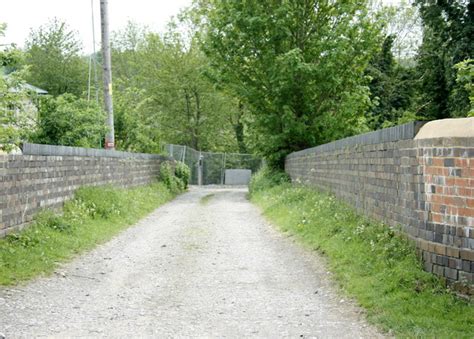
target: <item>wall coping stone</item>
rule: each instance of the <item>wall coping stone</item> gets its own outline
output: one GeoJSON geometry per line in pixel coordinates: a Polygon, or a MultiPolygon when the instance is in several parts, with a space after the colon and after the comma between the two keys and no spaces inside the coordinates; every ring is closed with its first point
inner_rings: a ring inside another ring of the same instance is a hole
{"type": "Polygon", "coordinates": [[[166,161],[167,160],[171,161],[172,158],[158,154],[136,153],[111,150],[64,146],[24,143],[21,147],[23,154],[24,155],[53,156],[64,156],[87,157],[99,157],[118,158],[147,159],[157,159],[166,161]]]}
{"type": "Polygon", "coordinates": [[[416,121],[401,125],[375,131],[342,139],[332,142],[292,153],[287,156],[287,158],[291,158],[295,156],[300,156],[308,154],[320,153],[332,151],[358,145],[370,145],[382,143],[393,142],[403,140],[413,140],[420,129],[426,122],[422,121],[416,121]]]}

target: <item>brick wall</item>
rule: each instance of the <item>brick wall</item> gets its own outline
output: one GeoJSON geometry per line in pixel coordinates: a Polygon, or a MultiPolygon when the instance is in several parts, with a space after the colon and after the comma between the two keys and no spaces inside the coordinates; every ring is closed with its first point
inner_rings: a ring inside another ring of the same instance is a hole
{"type": "Polygon", "coordinates": [[[391,226],[401,226],[403,231],[416,242],[418,250],[424,261],[425,269],[446,278],[450,282],[464,282],[473,286],[474,277],[474,138],[448,138],[413,140],[419,127],[415,123],[397,127],[346,139],[291,154],[287,157],[285,167],[294,182],[310,185],[320,190],[329,191],[349,203],[368,216],[386,223],[391,226]]]}
{"type": "Polygon", "coordinates": [[[78,148],[31,145],[26,145],[24,152],[33,154],[25,155],[0,155],[0,237],[24,227],[31,221],[35,213],[44,208],[59,208],[66,200],[71,198],[78,187],[88,185],[98,185],[111,184],[122,187],[129,187],[147,184],[158,176],[161,163],[169,159],[162,156],[98,150],[91,150],[78,148]]]}

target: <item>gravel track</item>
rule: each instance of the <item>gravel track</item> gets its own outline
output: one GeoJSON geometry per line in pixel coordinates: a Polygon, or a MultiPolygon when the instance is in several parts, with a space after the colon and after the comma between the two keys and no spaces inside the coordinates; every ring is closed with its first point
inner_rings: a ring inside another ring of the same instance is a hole
{"type": "Polygon", "coordinates": [[[205,188],[192,190],[156,210],[137,224],[105,244],[63,266],[51,277],[37,279],[28,285],[11,288],[0,288],[0,330],[7,338],[39,336],[59,337],[70,336],[128,337],[143,336],[166,337],[325,337],[382,337],[380,333],[366,322],[360,309],[336,292],[321,258],[295,244],[292,239],[278,232],[262,218],[260,212],[245,199],[247,189],[205,188]],[[208,199],[200,200],[212,194],[208,199]]]}

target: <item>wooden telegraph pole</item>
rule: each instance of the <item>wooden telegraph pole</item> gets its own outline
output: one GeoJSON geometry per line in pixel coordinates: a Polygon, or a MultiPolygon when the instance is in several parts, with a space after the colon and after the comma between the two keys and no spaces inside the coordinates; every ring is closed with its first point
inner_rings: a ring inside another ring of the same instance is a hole
{"type": "Polygon", "coordinates": [[[114,119],[113,112],[112,89],[111,55],[110,47],[109,32],[108,7],[108,0],[100,0],[101,26],[102,47],[103,59],[103,72],[104,94],[104,99],[105,109],[107,113],[107,121],[108,131],[105,140],[105,149],[115,149],[114,134],[114,119]]]}

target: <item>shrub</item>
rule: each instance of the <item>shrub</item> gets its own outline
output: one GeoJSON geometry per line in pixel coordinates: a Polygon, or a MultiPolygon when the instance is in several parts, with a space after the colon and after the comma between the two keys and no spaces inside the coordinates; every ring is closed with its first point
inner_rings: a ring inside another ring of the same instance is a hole
{"type": "Polygon", "coordinates": [[[172,167],[171,167],[170,163],[166,162],[162,164],[161,165],[160,167],[159,180],[162,182],[170,189],[171,189],[172,183],[172,177],[174,176],[172,167]]]}
{"type": "Polygon", "coordinates": [[[263,166],[259,171],[252,176],[249,186],[249,193],[251,196],[257,192],[265,190],[285,183],[289,183],[290,179],[288,175],[284,172],[271,169],[267,166],[263,166]]]}
{"type": "Polygon", "coordinates": [[[163,182],[170,191],[174,193],[178,193],[186,189],[188,185],[189,181],[190,173],[189,167],[182,163],[178,162],[176,164],[175,171],[170,163],[166,162],[161,165],[160,170],[160,174],[159,178],[161,182],[163,182]]]}
{"type": "Polygon", "coordinates": [[[185,163],[181,162],[177,162],[175,169],[175,173],[176,177],[180,179],[184,185],[183,189],[187,189],[188,186],[191,173],[190,169],[185,163]]]}

